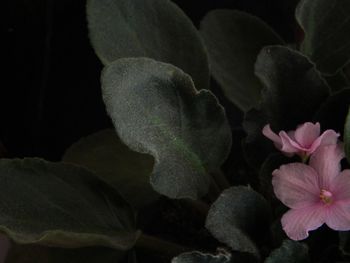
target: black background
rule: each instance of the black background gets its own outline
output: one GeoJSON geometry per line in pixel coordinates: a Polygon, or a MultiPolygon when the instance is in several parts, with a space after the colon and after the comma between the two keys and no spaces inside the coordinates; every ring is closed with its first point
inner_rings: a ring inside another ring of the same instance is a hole
{"type": "MultiPolygon", "coordinates": [[[[0,139],[5,146],[9,157],[39,156],[51,160],[59,160],[67,147],[82,137],[104,128],[111,127],[111,123],[105,112],[100,92],[99,77],[102,66],[89,43],[85,13],[85,0],[4,0],[2,9],[3,20],[1,31],[5,39],[3,50],[4,63],[0,99],[0,118],[1,122],[0,139]]],[[[202,17],[211,9],[226,8],[242,10],[258,16],[273,27],[286,41],[291,41],[294,36],[294,20],[293,16],[296,0],[174,0],[192,20],[197,27],[202,17]]]]}

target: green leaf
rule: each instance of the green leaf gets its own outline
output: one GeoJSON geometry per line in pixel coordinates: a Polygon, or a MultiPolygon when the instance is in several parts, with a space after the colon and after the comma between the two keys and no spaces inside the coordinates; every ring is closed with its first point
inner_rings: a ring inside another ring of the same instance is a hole
{"type": "Polygon", "coordinates": [[[260,102],[261,84],[254,74],[254,63],[259,52],[265,45],[279,44],[283,44],[283,40],[266,24],[258,18],[243,12],[231,10],[214,10],[207,14],[201,23],[201,32],[208,50],[210,63],[213,76],[220,84],[227,98],[241,109],[245,111],[257,105],[260,102]]]}
{"type": "Polygon", "coordinates": [[[317,121],[321,123],[321,127],[323,130],[328,129],[333,129],[337,132],[341,133],[344,128],[344,123],[347,115],[350,102],[350,89],[348,88],[333,94],[322,104],[320,108],[316,113],[312,120],[317,121]]]}
{"type": "Polygon", "coordinates": [[[194,252],[189,252],[183,253],[176,257],[172,259],[171,263],[227,263],[231,262],[231,256],[230,254],[226,254],[220,253],[216,255],[204,253],[202,253],[198,251],[192,251],[194,252]]]}
{"type": "Polygon", "coordinates": [[[152,171],[154,161],[152,157],[148,155],[138,153],[131,150],[119,139],[114,130],[103,130],[81,139],[67,150],[63,157],[63,161],[70,162],[84,166],[91,170],[100,178],[116,188],[127,201],[137,209],[141,209],[157,200],[159,196],[153,189],[148,181],[152,171]]]}
{"type": "Polygon", "coordinates": [[[131,209],[115,190],[94,176],[92,172],[81,167],[60,163],[53,163],[33,158],[26,159],[0,159],[1,199],[0,230],[4,232],[17,243],[28,244],[32,243],[71,248],[87,246],[104,246],[122,250],[127,250],[133,246],[139,234],[135,229],[134,215],[131,209]]]}
{"type": "Polygon", "coordinates": [[[155,190],[171,198],[190,198],[195,199],[207,193],[210,181],[209,172],[218,169],[226,158],[230,150],[231,142],[231,131],[224,110],[215,97],[209,90],[196,91],[190,77],[179,69],[171,65],[144,58],[129,58],[116,61],[105,68],[102,75],[102,82],[103,96],[107,110],[122,141],[132,149],[138,152],[151,154],[155,159],[155,164],[151,178],[151,183],[155,190]]]}
{"type": "Polygon", "coordinates": [[[304,56],[300,53],[286,47],[278,46],[270,46],[264,48],[259,55],[255,67],[256,74],[265,86],[265,88],[262,93],[262,110],[266,115],[268,123],[270,123],[275,131],[295,129],[297,125],[312,119],[313,115],[325,100],[329,94],[329,88],[324,80],[311,62],[304,56]]]}
{"type": "Polygon", "coordinates": [[[96,53],[102,62],[106,65],[119,58],[132,57],[147,57],[172,64],[180,68],[191,76],[199,89],[208,89],[209,85],[209,70],[207,54],[199,34],[195,27],[182,11],[175,4],[168,0],[87,0],[87,17],[91,41],[96,53]]]}
{"type": "Polygon", "coordinates": [[[206,221],[206,228],[212,233],[215,238],[231,247],[235,251],[251,253],[258,258],[260,257],[258,249],[251,237],[262,231],[268,224],[270,209],[265,199],[259,194],[250,188],[242,186],[238,186],[236,187],[232,187],[224,191],[212,205],[209,211],[206,221]]]}
{"type": "Polygon", "coordinates": [[[282,246],[272,251],[268,258],[263,262],[268,263],[282,263],[280,262],[287,263],[307,263],[309,262],[308,251],[308,247],[304,244],[294,241],[290,240],[287,240],[283,241],[282,246]]]}
{"type": "Polygon", "coordinates": [[[350,30],[350,2],[346,0],[302,0],[299,4],[296,10],[296,18],[303,29],[305,33],[305,38],[300,49],[314,62],[315,62],[319,70],[327,74],[333,74],[344,66],[350,60],[350,44],[349,40],[350,30]]]}
{"type": "Polygon", "coordinates": [[[350,164],[350,108],[349,108],[347,116],[345,121],[343,137],[344,143],[344,148],[346,156],[347,159],[350,164]]]}

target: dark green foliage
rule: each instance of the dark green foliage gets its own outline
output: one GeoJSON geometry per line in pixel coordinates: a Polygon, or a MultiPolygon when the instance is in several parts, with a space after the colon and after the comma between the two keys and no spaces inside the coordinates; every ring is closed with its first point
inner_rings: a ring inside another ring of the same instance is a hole
{"type": "Polygon", "coordinates": [[[255,106],[257,106],[260,100],[261,84],[254,74],[254,65],[257,55],[264,46],[276,44],[283,44],[283,40],[266,24],[258,18],[246,13],[234,10],[214,10],[206,15],[201,24],[201,32],[208,50],[212,73],[215,78],[220,84],[227,98],[241,109],[245,111],[255,106]]]}
{"type": "Polygon", "coordinates": [[[0,229],[16,242],[24,244],[41,244],[53,246],[72,248],[87,246],[105,246],[122,250],[130,249],[135,243],[139,234],[135,229],[134,214],[129,206],[115,190],[100,180],[91,172],[83,168],[67,164],[47,162],[39,159],[0,159],[1,198],[0,229]]]}
{"type": "Polygon", "coordinates": [[[262,94],[262,101],[261,110],[265,113],[267,120],[276,131],[282,130],[290,130],[295,129],[297,125],[312,119],[313,115],[325,100],[329,94],[329,88],[324,80],[311,62],[304,56],[300,53],[289,48],[281,46],[270,46],[264,48],[259,55],[255,67],[255,72],[265,87],[262,94]]]}
{"type": "Polygon", "coordinates": [[[105,68],[102,77],[102,84],[103,96],[108,112],[121,139],[132,149],[139,152],[151,154],[156,160],[151,179],[151,183],[155,190],[171,198],[190,198],[195,199],[207,193],[210,182],[209,172],[218,169],[226,158],[230,150],[231,142],[231,133],[224,110],[212,93],[207,90],[197,91],[190,77],[179,69],[171,65],[144,58],[133,59],[129,58],[116,61],[105,68]]]}
{"type": "Polygon", "coordinates": [[[296,17],[299,23],[305,32],[305,38],[302,44],[301,49],[317,66],[320,71],[326,74],[333,74],[342,68],[350,59],[350,44],[349,40],[350,30],[350,2],[347,0],[302,0],[299,4],[296,10],[296,17]]]}
{"type": "Polygon", "coordinates": [[[88,0],[87,5],[87,15],[90,39],[96,53],[102,62],[106,65],[119,58],[130,57],[147,57],[164,62],[170,63],[180,68],[192,77],[198,89],[208,89],[209,85],[209,72],[208,61],[206,53],[198,32],[191,22],[179,8],[169,0],[88,0]]]}
{"type": "Polygon", "coordinates": [[[308,253],[308,249],[306,245],[295,241],[289,240],[285,240],[282,244],[282,246],[274,250],[264,262],[267,263],[282,263],[280,262],[287,263],[307,263],[309,262],[308,253]]]}
{"type": "Polygon", "coordinates": [[[74,144],[68,149],[63,157],[63,161],[78,164],[87,167],[103,180],[115,187],[130,204],[137,209],[141,209],[158,199],[159,195],[153,190],[149,182],[149,178],[151,174],[154,161],[151,156],[134,152],[121,142],[113,129],[101,131],[84,138],[74,144]]]}
{"type": "Polygon", "coordinates": [[[270,213],[269,206],[264,198],[259,194],[250,188],[242,186],[236,186],[225,190],[213,204],[210,209],[207,217],[206,224],[207,229],[221,242],[225,243],[235,251],[251,253],[258,259],[260,256],[259,250],[251,237],[253,233],[255,237],[256,235],[255,231],[260,231],[266,227],[269,222],[270,213]]]}

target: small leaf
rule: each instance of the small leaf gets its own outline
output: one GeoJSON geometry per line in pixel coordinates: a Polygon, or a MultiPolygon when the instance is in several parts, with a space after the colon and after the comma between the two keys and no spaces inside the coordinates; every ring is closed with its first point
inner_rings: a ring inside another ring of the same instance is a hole
{"type": "Polygon", "coordinates": [[[190,77],[179,69],[171,65],[144,58],[130,58],[128,59],[120,59],[106,67],[102,75],[103,96],[107,110],[122,141],[132,149],[138,152],[151,154],[155,159],[155,164],[151,178],[151,183],[155,190],[171,198],[190,198],[195,199],[207,193],[210,181],[209,172],[218,169],[227,157],[231,147],[231,133],[224,110],[212,93],[206,90],[196,91],[190,77]]]}
{"type": "Polygon", "coordinates": [[[0,216],[0,230],[4,232],[17,243],[26,244],[41,244],[53,246],[72,248],[87,246],[104,246],[122,250],[127,250],[133,246],[139,234],[135,229],[134,215],[131,209],[115,190],[96,178],[93,173],[80,167],[61,163],[53,163],[34,158],[22,159],[0,159],[0,166],[1,193],[0,216]]]}
{"type": "Polygon", "coordinates": [[[149,178],[151,174],[154,162],[152,157],[148,155],[136,153],[123,144],[116,134],[114,130],[103,130],[81,139],[67,150],[63,157],[63,161],[70,162],[84,166],[93,171],[100,178],[116,188],[126,200],[136,208],[140,209],[150,204],[160,197],[152,188],[149,182],[149,178]]]}
{"type": "Polygon", "coordinates": [[[168,0],[87,0],[87,15],[90,37],[93,46],[100,60],[106,65],[119,58],[132,57],[147,57],[164,62],[170,63],[180,68],[191,76],[199,89],[208,89],[209,85],[209,71],[208,60],[203,43],[198,32],[192,23],[186,16],[175,4],[168,0]]]}
{"type": "Polygon", "coordinates": [[[282,263],[280,262],[287,263],[307,263],[309,262],[308,251],[308,247],[304,244],[295,241],[289,240],[285,240],[282,244],[282,246],[274,250],[270,255],[265,261],[265,263],[282,263]]]}
{"type": "Polygon", "coordinates": [[[208,50],[212,73],[221,86],[228,99],[235,104],[241,109],[245,111],[252,107],[257,105],[260,100],[261,84],[254,74],[254,63],[259,52],[265,45],[283,44],[283,40],[266,24],[258,18],[243,12],[231,10],[214,10],[207,14],[201,23],[201,32],[208,50]]]}
{"type": "Polygon", "coordinates": [[[346,156],[347,159],[350,164],[350,108],[349,108],[347,116],[345,121],[344,130],[343,138],[344,142],[344,148],[346,156]]]}
{"type": "Polygon", "coordinates": [[[255,67],[256,74],[265,86],[265,88],[262,93],[262,110],[265,114],[268,121],[276,131],[283,130],[291,130],[303,122],[310,121],[319,107],[325,100],[329,94],[329,88],[324,80],[311,62],[304,56],[300,53],[291,49],[280,46],[270,46],[264,48],[259,55],[255,67]]]}
{"type": "Polygon", "coordinates": [[[215,238],[231,247],[235,251],[251,253],[258,258],[260,257],[258,249],[256,245],[251,238],[252,234],[256,234],[262,231],[268,224],[270,208],[265,199],[255,191],[247,187],[239,186],[235,187],[232,187],[224,191],[215,202],[214,202],[209,211],[206,222],[206,228],[212,233],[215,238]]]}
{"type": "Polygon", "coordinates": [[[183,253],[176,257],[172,259],[171,263],[227,263],[231,262],[231,255],[229,254],[224,254],[220,253],[216,255],[203,253],[196,251],[192,251],[194,252],[189,252],[183,253]]]}
{"type": "Polygon", "coordinates": [[[315,62],[319,70],[327,74],[333,74],[344,66],[350,60],[350,44],[348,36],[350,35],[350,2],[346,0],[302,0],[299,4],[296,10],[296,17],[299,23],[305,32],[305,38],[300,49],[314,62],[315,62]]]}
{"type": "Polygon", "coordinates": [[[328,129],[333,129],[337,132],[341,133],[343,130],[345,121],[350,103],[350,89],[348,88],[333,94],[322,104],[320,108],[316,113],[312,120],[317,121],[321,123],[321,127],[323,130],[328,129]]]}

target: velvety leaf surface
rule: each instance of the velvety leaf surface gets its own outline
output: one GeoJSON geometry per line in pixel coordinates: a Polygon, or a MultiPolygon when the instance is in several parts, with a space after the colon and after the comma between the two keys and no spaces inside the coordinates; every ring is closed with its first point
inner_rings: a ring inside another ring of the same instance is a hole
{"type": "Polygon", "coordinates": [[[38,159],[30,158],[26,159],[0,159],[1,196],[0,213],[0,230],[7,233],[11,239],[18,243],[27,244],[35,243],[68,248],[99,245],[124,250],[128,249],[133,246],[138,236],[134,228],[134,216],[131,209],[115,190],[100,180],[91,172],[81,167],[60,163],[53,163],[38,159]]]}
{"type": "Polygon", "coordinates": [[[308,249],[306,245],[295,241],[289,240],[285,240],[282,244],[282,246],[272,251],[268,258],[265,261],[265,263],[282,263],[280,262],[287,263],[308,263],[309,261],[308,253],[308,249]]]}
{"type": "Polygon", "coordinates": [[[347,63],[350,58],[350,42],[348,37],[350,34],[350,2],[346,0],[302,0],[299,4],[296,10],[296,17],[299,23],[305,32],[305,38],[300,49],[313,61],[322,72],[329,74],[333,74],[347,63]]]}
{"type": "Polygon", "coordinates": [[[135,152],[129,149],[117,136],[115,130],[103,130],[83,138],[69,148],[63,156],[63,161],[70,162],[84,166],[95,172],[96,175],[117,189],[125,199],[137,209],[141,209],[159,198],[159,195],[154,191],[149,182],[149,178],[152,172],[154,162],[152,157],[148,155],[135,152]]]}
{"type": "Polygon", "coordinates": [[[344,126],[343,141],[344,139],[344,148],[346,156],[347,159],[350,164],[350,107],[349,109],[344,126]]]}
{"type": "Polygon", "coordinates": [[[258,18],[243,12],[231,10],[215,10],[208,13],[202,21],[200,31],[204,39],[208,51],[212,73],[221,86],[225,94],[229,100],[237,105],[240,109],[245,110],[257,105],[260,99],[261,84],[254,74],[254,65],[257,55],[264,46],[276,44],[283,44],[283,40],[266,24],[258,18]]]}
{"type": "Polygon", "coordinates": [[[321,127],[323,130],[328,129],[333,129],[337,132],[342,133],[344,126],[345,121],[350,103],[350,89],[347,88],[333,94],[322,104],[320,108],[316,113],[312,120],[317,121],[321,123],[321,127]]]}
{"type": "Polygon", "coordinates": [[[227,263],[231,262],[231,256],[227,254],[220,254],[222,253],[215,255],[211,254],[207,254],[196,251],[192,252],[183,253],[176,257],[172,259],[171,263],[227,263]]]}
{"type": "Polygon", "coordinates": [[[105,65],[119,58],[128,57],[149,57],[154,59],[172,64],[180,68],[185,72],[191,75],[198,89],[208,89],[209,85],[209,71],[208,60],[204,46],[198,32],[192,23],[178,7],[168,0],[88,0],[87,5],[87,15],[90,37],[93,46],[100,59],[105,65]]]}
{"type": "Polygon", "coordinates": [[[262,109],[266,116],[268,121],[277,132],[280,130],[291,130],[303,122],[310,121],[322,102],[326,99],[329,94],[329,88],[324,80],[311,62],[304,56],[300,53],[289,48],[281,46],[270,46],[264,48],[259,55],[255,67],[255,72],[266,88],[262,91],[262,109]]]}
{"type": "Polygon", "coordinates": [[[155,190],[171,198],[197,198],[205,194],[208,190],[210,179],[208,172],[218,169],[226,158],[229,152],[231,144],[231,133],[224,110],[215,97],[210,91],[206,90],[197,91],[190,77],[179,69],[171,65],[144,58],[129,58],[116,61],[105,68],[102,77],[103,96],[107,110],[122,141],[132,149],[139,152],[151,154],[155,159],[155,164],[151,178],[151,183],[155,190]]]}
{"type": "Polygon", "coordinates": [[[242,186],[238,186],[236,187],[232,187],[224,191],[212,205],[209,211],[206,221],[206,228],[212,233],[215,238],[231,247],[233,250],[241,252],[247,252],[253,254],[258,258],[260,258],[258,248],[251,238],[252,234],[258,235],[258,232],[262,230],[263,226],[267,227],[269,216],[269,206],[264,198],[259,194],[250,188],[242,186]]]}

